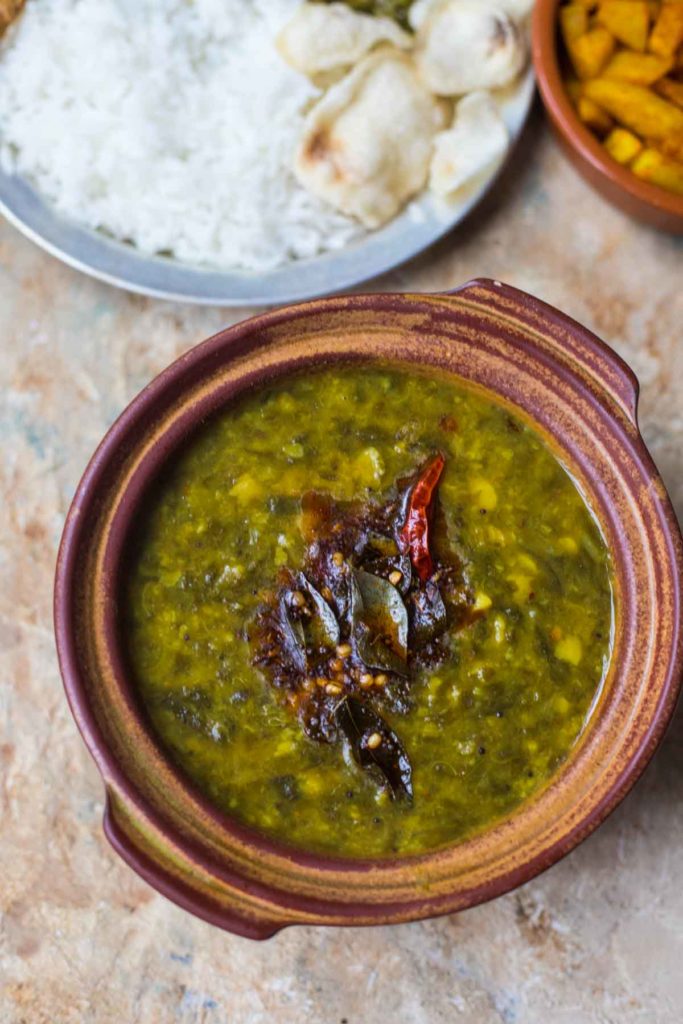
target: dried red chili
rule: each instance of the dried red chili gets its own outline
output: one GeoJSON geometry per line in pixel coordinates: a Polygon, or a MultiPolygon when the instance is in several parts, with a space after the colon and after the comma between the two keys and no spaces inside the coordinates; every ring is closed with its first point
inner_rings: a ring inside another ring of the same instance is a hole
{"type": "Polygon", "coordinates": [[[445,466],[445,457],[439,453],[431,459],[420,473],[407,499],[404,522],[399,536],[399,540],[403,553],[409,553],[411,562],[421,581],[426,582],[433,573],[433,562],[429,548],[429,530],[431,514],[435,492],[445,466]]]}

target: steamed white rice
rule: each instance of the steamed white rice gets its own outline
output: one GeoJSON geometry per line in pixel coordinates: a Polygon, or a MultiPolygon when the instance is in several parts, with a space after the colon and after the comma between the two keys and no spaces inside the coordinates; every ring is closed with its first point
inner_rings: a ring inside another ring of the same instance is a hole
{"type": "Polygon", "coordinates": [[[147,253],[166,252],[185,262],[262,271],[344,245],[362,232],[358,225],[309,195],[295,182],[290,167],[306,107],[318,94],[313,86],[279,59],[273,38],[300,0],[28,0],[25,11],[0,47],[0,157],[4,167],[25,176],[67,216],[131,242],[147,253]]]}

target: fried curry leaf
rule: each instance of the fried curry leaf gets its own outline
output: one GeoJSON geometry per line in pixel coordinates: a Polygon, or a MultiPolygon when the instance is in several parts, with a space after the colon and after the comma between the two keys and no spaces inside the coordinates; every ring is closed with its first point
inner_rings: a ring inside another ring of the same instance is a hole
{"type": "Polygon", "coordinates": [[[379,638],[373,636],[367,626],[360,622],[354,634],[358,656],[367,668],[380,670],[384,672],[391,672],[407,678],[409,674],[406,662],[379,638]]]}
{"type": "Polygon", "coordinates": [[[412,576],[412,570],[410,558],[407,553],[401,553],[395,540],[378,534],[371,534],[361,554],[361,564],[366,571],[383,578],[388,578],[392,572],[397,571],[401,574],[401,579],[395,585],[401,594],[405,595],[410,588],[412,576]]]}
{"type": "Polygon", "coordinates": [[[446,631],[448,624],[446,607],[438,587],[432,582],[428,582],[423,590],[419,590],[412,596],[411,637],[413,644],[422,645],[428,643],[446,631]]]}
{"type": "Polygon", "coordinates": [[[299,574],[297,581],[298,586],[308,597],[313,607],[312,614],[305,621],[303,627],[308,647],[315,649],[323,647],[335,647],[340,641],[340,629],[339,624],[332,610],[320,593],[303,574],[299,574]]]}
{"type": "Polygon", "coordinates": [[[381,716],[366,703],[352,697],[346,697],[336,708],[335,716],[338,727],[348,741],[355,760],[364,769],[375,767],[380,771],[388,783],[395,798],[401,796],[411,799],[413,794],[411,763],[401,741],[381,716]]]}
{"type": "Polygon", "coordinates": [[[408,614],[404,603],[398,590],[388,580],[358,569],[354,574],[362,598],[363,606],[362,618],[371,631],[389,640],[392,647],[404,661],[407,657],[408,633],[408,614]]]}
{"type": "Polygon", "coordinates": [[[407,663],[401,649],[407,653],[407,644],[401,640],[407,641],[407,613],[399,594],[387,581],[383,581],[396,595],[403,609],[402,615],[395,607],[394,612],[399,619],[399,625],[395,622],[385,604],[381,605],[381,590],[365,580],[365,588],[372,613],[368,613],[361,588],[361,578],[379,579],[365,573],[352,571],[350,578],[350,612],[352,631],[358,656],[367,668],[375,668],[384,671],[390,671],[404,676],[408,675],[407,663]],[[396,643],[398,650],[394,649],[392,642],[396,643]]]}
{"type": "Polygon", "coordinates": [[[285,597],[280,598],[279,606],[280,616],[280,629],[282,638],[283,664],[287,656],[300,672],[306,672],[306,640],[304,630],[301,621],[293,617],[285,597]]]}

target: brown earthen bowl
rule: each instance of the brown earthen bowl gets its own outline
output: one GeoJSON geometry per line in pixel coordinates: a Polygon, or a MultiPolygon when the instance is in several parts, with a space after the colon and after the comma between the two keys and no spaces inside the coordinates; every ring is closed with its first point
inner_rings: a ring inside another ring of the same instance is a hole
{"type": "Polygon", "coordinates": [[[587,181],[606,198],[632,216],[663,230],[675,233],[683,233],[683,197],[639,179],[628,169],[611,158],[595,135],[580,121],[564,86],[560,66],[560,45],[558,22],[559,0],[535,0],[532,23],[532,54],[537,80],[542,99],[556,134],[571,161],[587,181]]]}
{"type": "Polygon", "coordinates": [[[589,834],[626,794],[654,753],[672,713],[679,688],[682,658],[681,588],[682,544],[672,507],[636,426],[637,382],[628,367],[601,341],[553,308],[498,282],[476,281],[449,295],[375,295],[331,298],[271,312],[225,330],[188,353],[153,381],[117,420],[90,461],[68,516],[58,559],[55,600],[57,642],[62,673],[73,714],[102,775],[106,789],[105,831],[115,848],[134,869],[165,895],[202,918],[242,935],[263,939],[289,924],[368,924],[403,921],[453,912],[501,894],[547,868],[589,834]],[[159,470],[193,429],[246,390],[284,374],[325,363],[379,359],[430,367],[478,383],[529,417],[576,479],[596,513],[613,557],[615,598],[614,653],[601,698],[579,745],[547,788],[485,834],[429,856],[364,862],[309,855],[273,842],[218,813],[170,762],[146,725],[121,653],[117,601],[128,536],[135,528],[136,514],[159,470]]]}

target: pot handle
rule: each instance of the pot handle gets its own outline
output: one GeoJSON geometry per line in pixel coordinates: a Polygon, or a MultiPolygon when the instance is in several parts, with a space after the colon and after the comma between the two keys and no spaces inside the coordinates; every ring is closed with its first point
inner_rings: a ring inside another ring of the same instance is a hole
{"type": "Polygon", "coordinates": [[[215,901],[178,876],[177,871],[172,870],[173,865],[164,863],[163,855],[151,843],[146,843],[136,828],[131,826],[134,819],[116,793],[107,784],[105,808],[103,818],[103,830],[109,842],[115,851],[136,874],[169,900],[189,912],[212,924],[241,937],[262,941],[272,937],[290,922],[273,921],[265,917],[251,918],[228,904],[215,901]]]}
{"type": "Polygon", "coordinates": [[[581,324],[550,305],[523,291],[493,279],[476,278],[450,291],[436,293],[446,298],[458,298],[477,305],[504,318],[543,334],[544,339],[589,377],[617,406],[631,428],[637,430],[637,414],[640,383],[631,368],[613,349],[581,324]]]}

